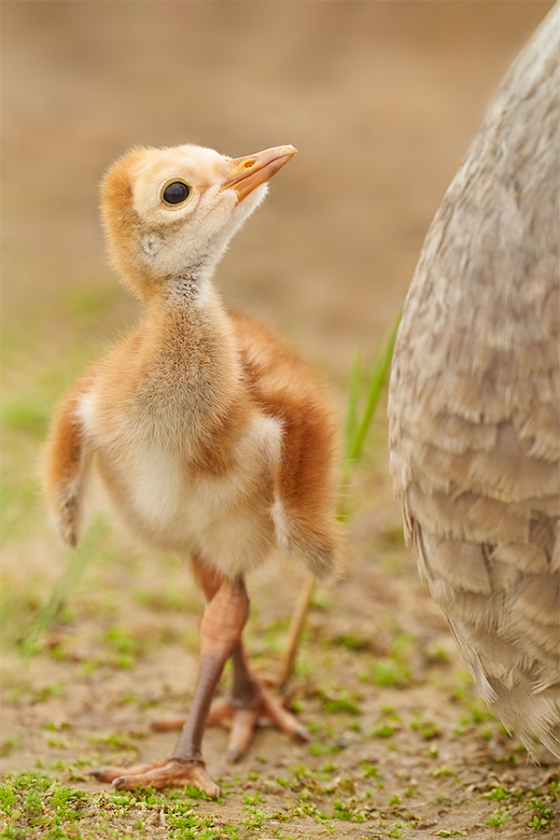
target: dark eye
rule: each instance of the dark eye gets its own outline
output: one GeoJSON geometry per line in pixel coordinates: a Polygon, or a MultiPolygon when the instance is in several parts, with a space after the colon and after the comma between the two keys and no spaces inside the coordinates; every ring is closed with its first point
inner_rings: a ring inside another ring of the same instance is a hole
{"type": "Polygon", "coordinates": [[[171,205],[176,205],[185,201],[189,195],[190,191],[190,187],[184,183],[178,181],[170,184],[164,189],[163,196],[164,202],[171,205]]]}

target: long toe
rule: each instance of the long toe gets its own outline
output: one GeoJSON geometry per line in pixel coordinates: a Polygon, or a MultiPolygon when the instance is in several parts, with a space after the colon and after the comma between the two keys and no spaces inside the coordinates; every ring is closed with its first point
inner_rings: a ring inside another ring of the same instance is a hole
{"type": "Polygon", "coordinates": [[[88,775],[92,776],[97,780],[102,782],[111,783],[116,779],[126,774],[133,775],[139,775],[148,771],[156,767],[164,766],[168,760],[164,760],[156,763],[145,763],[126,767],[122,766],[106,766],[89,771],[88,775]]]}
{"type": "Polygon", "coordinates": [[[292,737],[302,741],[310,741],[310,734],[303,724],[277,700],[273,696],[264,690],[262,700],[263,712],[262,716],[271,722],[271,724],[292,737]]]}
{"type": "Polygon", "coordinates": [[[245,754],[250,744],[257,726],[261,723],[272,726],[292,737],[302,741],[310,741],[310,736],[307,730],[297,719],[294,715],[282,706],[281,702],[273,697],[270,692],[259,683],[259,700],[255,705],[245,708],[240,705],[239,701],[229,700],[222,700],[212,708],[206,721],[207,725],[220,724],[231,730],[228,748],[228,759],[233,762],[239,761],[245,754]]]}
{"type": "Polygon", "coordinates": [[[177,759],[170,759],[165,761],[127,767],[107,767],[91,772],[98,780],[112,782],[112,786],[119,790],[133,790],[137,788],[150,786],[158,790],[167,787],[184,787],[192,785],[214,800],[220,793],[220,789],[208,775],[203,762],[197,761],[184,761],[177,759]]]}
{"type": "Polygon", "coordinates": [[[154,720],[150,725],[151,730],[157,732],[161,732],[177,730],[181,730],[186,722],[187,719],[185,715],[180,716],[171,716],[154,720]]]}
{"type": "Polygon", "coordinates": [[[263,709],[259,707],[254,709],[242,709],[232,710],[232,716],[231,733],[228,746],[228,759],[232,762],[237,762],[244,756],[252,740],[254,732],[263,709]]]}

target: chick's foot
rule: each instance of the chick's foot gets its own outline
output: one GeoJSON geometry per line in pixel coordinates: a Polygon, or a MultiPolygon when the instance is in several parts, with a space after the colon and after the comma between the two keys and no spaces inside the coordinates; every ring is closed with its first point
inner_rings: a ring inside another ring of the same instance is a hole
{"type": "Polygon", "coordinates": [[[226,726],[231,732],[228,747],[228,759],[234,763],[242,758],[246,752],[253,737],[257,725],[271,725],[292,737],[304,741],[311,740],[308,731],[297,719],[293,714],[283,707],[280,701],[276,699],[259,683],[257,695],[249,702],[239,700],[234,697],[217,702],[209,712],[206,722],[207,726],[219,724],[226,726]]]}
{"type": "Polygon", "coordinates": [[[196,759],[186,760],[172,758],[161,761],[125,767],[109,766],[92,771],[91,775],[100,781],[112,783],[113,787],[118,790],[132,790],[137,788],[150,786],[156,789],[161,789],[165,787],[185,787],[190,784],[203,792],[209,797],[215,799],[220,795],[220,788],[211,780],[206,771],[204,762],[196,759]]]}

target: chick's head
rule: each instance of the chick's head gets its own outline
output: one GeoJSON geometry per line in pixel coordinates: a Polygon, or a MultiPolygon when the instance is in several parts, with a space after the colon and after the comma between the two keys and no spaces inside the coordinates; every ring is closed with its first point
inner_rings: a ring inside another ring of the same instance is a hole
{"type": "Polygon", "coordinates": [[[297,151],[291,146],[274,147],[250,156],[233,159],[201,146],[183,145],[169,148],[134,148],[116,161],[106,174],[101,187],[101,211],[110,254],[117,271],[139,296],[143,297],[167,279],[195,272],[212,272],[232,237],[266,196],[267,182],[297,151]]]}

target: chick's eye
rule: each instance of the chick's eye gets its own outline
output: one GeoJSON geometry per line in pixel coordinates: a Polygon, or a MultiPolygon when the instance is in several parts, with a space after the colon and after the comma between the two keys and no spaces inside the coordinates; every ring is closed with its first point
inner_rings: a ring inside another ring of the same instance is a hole
{"type": "Polygon", "coordinates": [[[169,184],[163,191],[163,199],[165,203],[172,205],[176,205],[185,201],[189,195],[190,191],[190,187],[184,183],[177,181],[169,184]]]}

